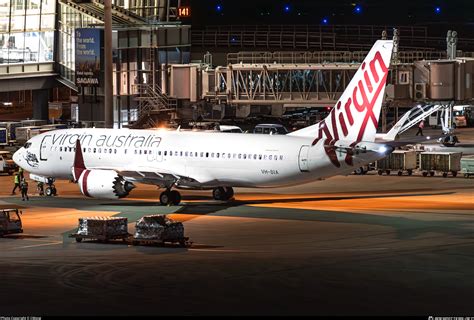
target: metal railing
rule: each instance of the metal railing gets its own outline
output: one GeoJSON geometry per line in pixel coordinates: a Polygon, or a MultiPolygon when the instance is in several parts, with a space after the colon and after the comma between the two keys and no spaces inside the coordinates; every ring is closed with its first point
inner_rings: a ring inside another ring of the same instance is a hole
{"type": "Polygon", "coordinates": [[[169,112],[177,112],[177,100],[169,97],[163,92],[159,86],[154,86],[150,84],[136,84],[132,86],[136,95],[135,100],[138,101],[138,112],[137,121],[135,121],[133,125],[138,125],[142,126],[146,124],[152,125],[153,123],[152,115],[154,115],[169,112]]]}
{"type": "MultiPolygon", "coordinates": [[[[244,52],[230,53],[227,54],[227,64],[247,63],[256,64],[269,64],[273,63],[282,64],[299,64],[322,63],[353,63],[362,62],[369,51],[317,51],[313,52],[301,51],[290,51],[264,52],[260,51],[252,52],[244,52]]],[[[434,60],[446,58],[446,51],[400,51],[398,57],[400,63],[412,63],[421,60],[434,60]]]]}

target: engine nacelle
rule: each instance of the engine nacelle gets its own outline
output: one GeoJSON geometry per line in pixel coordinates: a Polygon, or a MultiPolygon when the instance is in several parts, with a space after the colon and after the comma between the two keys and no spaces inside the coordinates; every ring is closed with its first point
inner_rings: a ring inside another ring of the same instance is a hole
{"type": "Polygon", "coordinates": [[[86,196],[101,199],[116,199],[123,198],[129,195],[130,191],[135,187],[133,183],[124,180],[124,178],[112,170],[89,170],[85,169],[81,174],[78,181],[81,193],[86,196]]]}

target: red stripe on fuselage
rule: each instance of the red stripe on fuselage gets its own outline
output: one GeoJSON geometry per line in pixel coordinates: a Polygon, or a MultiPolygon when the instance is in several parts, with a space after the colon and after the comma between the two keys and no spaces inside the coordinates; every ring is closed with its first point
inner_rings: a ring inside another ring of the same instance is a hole
{"type": "Polygon", "coordinates": [[[82,183],[82,190],[85,196],[86,195],[87,197],[91,197],[89,193],[88,194],[87,185],[87,180],[89,175],[91,171],[89,170],[85,170],[83,174],[82,183]]]}

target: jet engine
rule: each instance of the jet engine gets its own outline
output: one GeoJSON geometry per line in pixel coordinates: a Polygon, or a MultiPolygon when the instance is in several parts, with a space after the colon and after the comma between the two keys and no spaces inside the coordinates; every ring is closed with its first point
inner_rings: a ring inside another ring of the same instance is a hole
{"type": "Polygon", "coordinates": [[[135,187],[133,183],[129,182],[112,170],[89,170],[85,169],[81,174],[78,181],[81,193],[86,196],[101,199],[116,199],[123,198],[129,195],[130,191],[135,187]]]}

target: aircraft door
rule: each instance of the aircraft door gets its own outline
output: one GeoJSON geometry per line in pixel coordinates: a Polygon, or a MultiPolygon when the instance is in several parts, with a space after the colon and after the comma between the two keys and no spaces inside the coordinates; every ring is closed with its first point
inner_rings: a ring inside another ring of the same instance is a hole
{"type": "Polygon", "coordinates": [[[298,159],[299,161],[299,167],[301,172],[309,172],[309,148],[311,148],[307,145],[303,145],[300,150],[298,159]]]}
{"type": "Polygon", "coordinates": [[[48,159],[48,155],[47,144],[48,139],[51,139],[51,136],[47,135],[42,139],[40,147],[40,160],[45,161],[48,159]]]}

